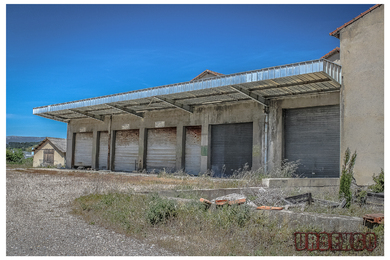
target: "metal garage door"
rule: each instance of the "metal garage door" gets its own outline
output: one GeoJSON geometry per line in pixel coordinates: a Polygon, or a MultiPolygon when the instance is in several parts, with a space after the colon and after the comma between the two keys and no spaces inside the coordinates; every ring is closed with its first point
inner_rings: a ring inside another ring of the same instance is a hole
{"type": "Polygon", "coordinates": [[[285,146],[284,157],[290,161],[300,160],[300,164],[297,173],[301,174],[305,177],[339,177],[340,139],[340,114],[339,105],[335,106],[329,106],[284,110],[285,146]]]}
{"type": "Polygon", "coordinates": [[[176,128],[160,128],[156,129],[148,129],[147,134],[147,150],[146,165],[148,172],[154,169],[159,170],[165,169],[167,171],[174,171],[176,166],[176,128]]]}
{"type": "Polygon", "coordinates": [[[76,133],[75,136],[75,147],[74,162],[74,166],[78,166],[91,167],[92,165],[92,150],[93,138],[93,134],[92,132],[88,132],[86,133],[76,133]]]}
{"type": "Polygon", "coordinates": [[[244,165],[247,164],[250,170],[252,166],[252,157],[253,135],[253,123],[243,123],[239,124],[211,125],[211,168],[216,176],[222,176],[226,175],[229,176],[239,169],[243,169],[244,165]]]}
{"type": "Polygon", "coordinates": [[[138,129],[134,130],[122,130],[116,131],[115,138],[115,142],[114,165],[115,171],[132,171],[137,170],[137,166],[139,151],[139,130],[138,129]]]}
{"type": "Polygon", "coordinates": [[[185,143],[185,171],[190,174],[197,175],[198,175],[200,171],[201,157],[201,126],[190,126],[185,128],[186,132],[185,143]]]}
{"type": "Polygon", "coordinates": [[[99,132],[99,144],[98,163],[98,169],[103,170],[107,170],[108,158],[108,132],[99,132]]]}

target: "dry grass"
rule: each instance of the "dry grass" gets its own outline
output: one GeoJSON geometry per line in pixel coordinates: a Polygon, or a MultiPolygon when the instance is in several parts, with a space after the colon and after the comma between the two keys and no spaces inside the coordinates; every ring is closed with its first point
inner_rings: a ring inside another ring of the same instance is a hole
{"type": "MultiPolygon", "coordinates": [[[[76,199],[73,205],[75,214],[79,214],[91,225],[100,225],[124,234],[133,236],[185,255],[267,255],[384,255],[383,231],[378,231],[379,236],[378,247],[372,252],[365,251],[359,252],[320,252],[296,251],[294,247],[293,235],[294,231],[322,231],[303,226],[293,230],[276,222],[271,221],[256,212],[247,210],[243,207],[235,208],[231,207],[218,210],[204,210],[202,205],[197,202],[186,204],[175,202],[175,214],[164,222],[153,225],[148,220],[148,214],[152,200],[150,195],[143,195],[135,193],[141,191],[147,191],[191,189],[249,187],[258,185],[262,178],[261,174],[246,172],[241,174],[242,179],[238,179],[238,175],[228,179],[213,178],[209,176],[192,177],[182,173],[172,174],[163,173],[157,174],[136,174],[132,176],[106,173],[102,174],[91,171],[77,171],[46,169],[13,169],[16,171],[36,174],[67,175],[92,180],[90,187],[84,191],[85,196],[76,199]]],[[[274,201],[282,197],[303,193],[299,189],[286,191],[273,189],[274,193],[269,193],[270,190],[259,188],[259,192],[246,195],[260,204],[272,203],[267,201],[272,194],[274,201]]],[[[347,209],[327,209],[323,212],[324,208],[306,207],[307,211],[331,214],[360,215],[364,212],[354,207],[347,209]]],[[[333,189],[326,192],[315,192],[313,197],[321,199],[334,200],[338,194],[333,189]]]]}
{"type": "Polygon", "coordinates": [[[78,198],[74,205],[74,214],[80,214],[89,224],[98,224],[125,234],[133,236],[185,255],[215,256],[222,255],[327,255],[384,255],[383,232],[378,230],[379,240],[377,248],[372,252],[365,251],[357,252],[353,251],[347,252],[333,252],[329,251],[321,252],[296,251],[294,246],[293,233],[297,231],[321,231],[314,228],[302,227],[293,230],[276,222],[271,221],[257,212],[241,206],[225,207],[215,210],[205,210],[203,205],[198,202],[186,203],[188,204],[174,202],[175,208],[169,207],[170,214],[166,214],[167,218],[162,222],[151,224],[150,220],[151,204],[155,213],[160,204],[168,199],[160,198],[156,201],[155,196],[140,195],[129,193],[109,193],[107,194],[92,194],[78,198]]]}

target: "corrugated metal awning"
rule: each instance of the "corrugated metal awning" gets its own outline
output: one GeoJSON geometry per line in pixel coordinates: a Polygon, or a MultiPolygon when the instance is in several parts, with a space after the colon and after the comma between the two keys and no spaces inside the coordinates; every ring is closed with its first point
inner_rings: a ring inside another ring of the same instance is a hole
{"type": "Polygon", "coordinates": [[[200,105],[253,100],[267,106],[268,100],[295,95],[339,90],[341,85],[341,66],[324,59],[298,63],[221,76],[209,79],[180,83],[145,89],[105,96],[34,108],[33,114],[59,121],[66,122],[70,120],[88,117],[103,121],[105,115],[111,115],[129,113],[142,118],[144,112],[158,109],[179,108],[192,113],[194,107],[200,105]]]}

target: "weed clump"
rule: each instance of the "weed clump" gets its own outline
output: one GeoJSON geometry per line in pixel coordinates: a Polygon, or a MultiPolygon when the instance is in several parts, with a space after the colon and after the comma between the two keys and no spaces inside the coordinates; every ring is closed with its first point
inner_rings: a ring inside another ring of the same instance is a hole
{"type": "Polygon", "coordinates": [[[345,153],[344,162],[342,169],[340,180],[339,196],[340,198],[344,198],[346,201],[346,207],[349,208],[351,204],[352,200],[352,196],[351,185],[353,181],[355,181],[353,174],[353,168],[355,164],[356,158],[357,157],[356,150],[351,156],[349,147],[348,147],[345,153]]]}
{"type": "Polygon", "coordinates": [[[176,205],[173,201],[168,199],[162,198],[157,194],[152,194],[154,195],[151,195],[149,204],[147,209],[146,210],[146,216],[147,220],[151,225],[155,225],[159,223],[164,223],[169,219],[176,216],[177,214],[177,209],[176,205]]]}
{"type": "Polygon", "coordinates": [[[377,176],[373,175],[373,179],[375,183],[369,187],[373,192],[377,193],[384,192],[384,172],[382,168],[381,171],[379,175],[377,176]]]}

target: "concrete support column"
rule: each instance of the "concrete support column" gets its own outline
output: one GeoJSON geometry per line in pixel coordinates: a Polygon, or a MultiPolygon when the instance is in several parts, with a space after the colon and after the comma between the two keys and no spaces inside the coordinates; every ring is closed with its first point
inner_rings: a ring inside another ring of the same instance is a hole
{"type": "Polygon", "coordinates": [[[252,160],[252,170],[256,170],[262,167],[263,165],[262,155],[264,126],[264,117],[260,110],[259,113],[254,115],[253,122],[253,139],[252,160]]]}
{"type": "Polygon", "coordinates": [[[206,172],[209,168],[210,167],[210,163],[209,142],[209,131],[210,127],[208,123],[208,120],[204,120],[207,122],[202,122],[201,135],[201,165],[200,170],[202,173],[206,172]]]}
{"type": "Polygon", "coordinates": [[[141,170],[146,169],[146,156],[147,138],[147,129],[144,127],[140,127],[139,130],[139,149],[138,170],[141,170]]]}
{"type": "Polygon", "coordinates": [[[99,147],[98,141],[99,143],[98,136],[98,132],[97,130],[93,130],[93,136],[92,153],[92,164],[91,168],[95,170],[97,168],[98,160],[97,162],[98,154],[98,145],[99,147]]]}
{"type": "Polygon", "coordinates": [[[176,171],[178,171],[182,169],[184,169],[184,164],[185,138],[185,133],[183,124],[179,123],[177,126],[176,131],[176,171]]]}
{"type": "Polygon", "coordinates": [[[114,171],[115,169],[115,165],[114,161],[115,155],[115,144],[116,134],[115,130],[111,130],[109,133],[110,137],[109,138],[109,163],[108,168],[110,171],[114,171]]]}
{"type": "Polygon", "coordinates": [[[283,142],[283,111],[277,100],[270,102],[268,123],[268,161],[267,159],[268,165],[268,172],[273,170],[276,167],[280,167],[283,159],[283,149],[284,151],[283,142]]]}
{"type": "Polygon", "coordinates": [[[113,147],[111,143],[112,138],[112,115],[110,115],[109,117],[108,128],[107,126],[108,134],[108,148],[107,165],[107,170],[111,170],[111,147],[113,147]]]}
{"type": "Polygon", "coordinates": [[[67,123],[67,145],[66,162],[66,168],[69,169],[71,168],[72,164],[73,150],[74,152],[73,141],[73,133],[70,128],[71,128],[69,123],[67,123]]]}

